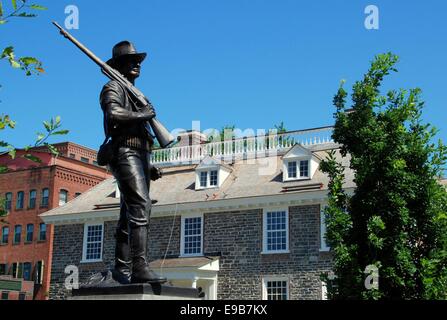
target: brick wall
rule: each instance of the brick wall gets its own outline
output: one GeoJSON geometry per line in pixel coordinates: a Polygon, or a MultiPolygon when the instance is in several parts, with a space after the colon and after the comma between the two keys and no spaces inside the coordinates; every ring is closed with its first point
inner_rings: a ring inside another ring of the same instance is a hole
{"type": "MultiPolygon", "coordinates": [[[[283,276],[289,279],[290,299],[321,299],[320,273],[330,271],[332,263],[329,253],[320,253],[320,205],[289,207],[289,233],[290,253],[286,254],[262,255],[263,209],[214,213],[204,214],[204,255],[213,255],[220,253],[220,270],[218,274],[218,299],[241,299],[246,300],[262,298],[262,277],[283,276]]],[[[67,293],[63,288],[65,276],[64,269],[69,264],[79,266],[81,283],[94,273],[112,266],[114,254],[114,241],[115,222],[105,222],[104,263],[81,265],[82,253],[83,225],[55,226],[54,240],[53,272],[50,297],[57,299],[66,297],[67,293]]],[[[149,241],[149,261],[162,258],[166,252],[172,226],[174,230],[167,255],[177,257],[180,253],[180,231],[181,217],[176,217],[173,225],[173,217],[151,218],[149,241]]]]}
{"type": "Polygon", "coordinates": [[[88,173],[84,172],[85,163],[78,163],[77,167],[75,162],[71,160],[71,168],[66,168],[59,166],[44,166],[13,171],[0,175],[0,196],[4,197],[7,192],[12,192],[12,208],[9,214],[5,219],[9,224],[9,244],[0,244],[0,264],[8,264],[8,268],[14,263],[31,263],[34,269],[38,261],[44,261],[44,270],[42,287],[38,291],[35,299],[45,299],[49,292],[52,261],[53,239],[53,225],[47,225],[46,241],[39,241],[39,225],[44,222],[39,218],[40,214],[59,205],[59,193],[62,189],[68,191],[68,201],[74,199],[77,193],[84,193],[107,177],[103,168],[92,167],[88,173]],[[21,242],[17,245],[13,244],[14,228],[17,224],[22,226],[21,242]],[[33,241],[25,244],[26,234],[26,228],[28,224],[34,224],[34,232],[33,241]],[[44,188],[49,188],[49,205],[41,208],[41,195],[44,188]],[[32,189],[37,191],[36,206],[33,210],[29,208],[29,193],[32,189]],[[20,190],[24,192],[24,208],[16,210],[17,194],[20,190]],[[96,176],[92,174],[96,172],[96,176]]]}

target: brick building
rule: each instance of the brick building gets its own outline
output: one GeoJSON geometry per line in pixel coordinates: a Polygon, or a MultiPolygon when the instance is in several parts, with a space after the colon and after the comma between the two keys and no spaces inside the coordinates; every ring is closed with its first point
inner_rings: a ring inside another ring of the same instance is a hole
{"type": "MultiPolygon", "coordinates": [[[[287,133],[279,136],[250,137],[223,143],[195,144],[154,151],[152,162],[164,170],[163,178],[151,184],[151,198],[157,200],[151,215],[148,244],[150,265],[157,272],[167,277],[170,283],[177,286],[201,287],[209,299],[325,299],[325,286],[319,275],[332,269],[332,258],[324,239],[325,227],[321,212],[327,201],[328,177],[319,170],[319,163],[328,150],[339,149],[331,140],[332,128],[321,128],[287,133]]],[[[114,252],[114,232],[119,213],[120,194],[112,177],[67,205],[42,214],[43,221],[54,224],[54,243],[50,299],[65,299],[69,293],[64,286],[67,275],[64,271],[67,266],[77,266],[81,283],[95,273],[113,266],[114,252]]],[[[347,168],[345,189],[353,189],[352,174],[347,168]]]]}
{"type": "MultiPolygon", "coordinates": [[[[34,299],[46,299],[49,291],[54,229],[52,225],[46,224],[40,219],[39,214],[62,205],[80,195],[110,176],[106,169],[96,166],[96,151],[68,142],[54,145],[60,154],[54,157],[45,147],[31,149],[31,153],[41,159],[42,163],[35,163],[20,157],[25,151],[18,151],[16,159],[12,159],[6,154],[0,155],[0,164],[9,166],[9,172],[0,175],[0,195],[4,199],[7,215],[0,224],[0,276],[7,275],[11,278],[10,282],[22,279],[34,282],[34,299]]],[[[0,291],[6,295],[13,296],[19,294],[7,287],[1,287],[5,280],[0,283],[0,291]]]]}

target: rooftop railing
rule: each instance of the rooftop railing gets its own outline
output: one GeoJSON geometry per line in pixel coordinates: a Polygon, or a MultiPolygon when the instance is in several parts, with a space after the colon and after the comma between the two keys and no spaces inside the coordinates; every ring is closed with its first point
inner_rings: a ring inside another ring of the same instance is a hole
{"type": "Polygon", "coordinates": [[[286,151],[296,144],[300,144],[306,147],[329,143],[333,143],[332,137],[333,127],[323,127],[312,129],[293,131],[278,134],[272,133],[259,136],[246,137],[223,141],[206,143],[189,146],[174,147],[165,149],[157,149],[152,152],[151,159],[153,164],[171,165],[188,164],[198,163],[206,157],[211,156],[223,160],[264,157],[274,152],[281,153],[286,151]]]}

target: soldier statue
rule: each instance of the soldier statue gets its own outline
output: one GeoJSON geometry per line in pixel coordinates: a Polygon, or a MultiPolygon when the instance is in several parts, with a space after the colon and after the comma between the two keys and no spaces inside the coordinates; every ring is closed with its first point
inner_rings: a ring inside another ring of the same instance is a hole
{"type": "MultiPolygon", "coordinates": [[[[122,284],[137,283],[165,283],[166,279],[158,275],[149,268],[147,256],[148,229],[152,203],[149,193],[150,189],[150,181],[160,178],[160,171],[150,164],[150,155],[154,142],[153,138],[148,128],[148,122],[155,117],[155,112],[152,106],[143,109],[135,107],[135,102],[126,89],[119,81],[112,80],[104,86],[100,96],[100,102],[104,115],[104,124],[106,135],[111,138],[112,154],[109,164],[110,169],[116,179],[121,195],[120,216],[116,231],[115,265],[112,274],[114,280],[122,284]]],[[[146,53],[139,53],[130,41],[122,41],[113,47],[113,57],[106,63],[120,73],[134,86],[136,79],[140,76],[141,66],[147,55],[146,53]]]]}

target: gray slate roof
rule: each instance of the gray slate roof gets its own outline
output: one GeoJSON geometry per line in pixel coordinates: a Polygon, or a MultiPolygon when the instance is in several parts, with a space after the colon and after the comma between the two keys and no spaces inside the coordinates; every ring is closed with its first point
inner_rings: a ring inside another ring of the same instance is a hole
{"type": "MultiPolygon", "coordinates": [[[[309,187],[314,190],[327,189],[328,177],[318,169],[312,180],[286,182],[282,182],[282,156],[275,156],[249,162],[240,160],[231,165],[232,172],[220,188],[201,190],[195,191],[195,165],[182,166],[163,168],[164,175],[162,179],[151,183],[151,197],[159,202],[154,206],[199,202],[224,199],[246,198],[281,194],[285,191],[284,187],[309,187]],[[267,158],[270,163],[276,164],[273,172],[266,175],[260,174],[266,166],[267,158]]],[[[102,182],[84,194],[62,206],[49,211],[40,215],[43,217],[108,210],[119,205],[119,198],[115,198],[115,179],[111,178],[102,182]]],[[[326,158],[328,149],[338,148],[333,144],[315,146],[312,150],[316,157],[326,158]]],[[[352,170],[346,169],[346,188],[354,187],[352,170]]],[[[343,159],[343,165],[348,166],[348,159],[343,159]]],[[[341,155],[337,151],[337,157],[341,160],[341,155]]],[[[309,190],[300,192],[311,192],[309,190]]],[[[291,189],[296,192],[296,188],[291,189]]]]}

